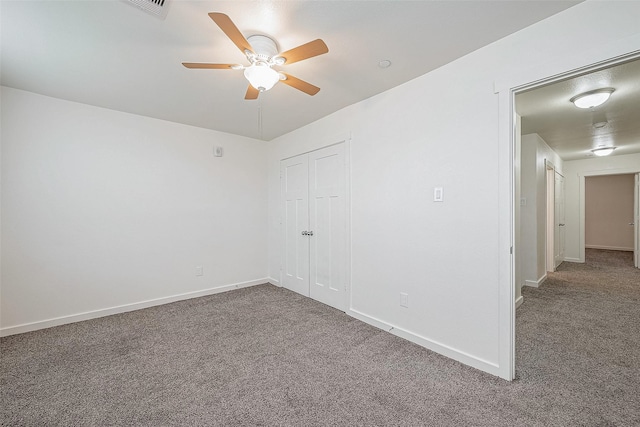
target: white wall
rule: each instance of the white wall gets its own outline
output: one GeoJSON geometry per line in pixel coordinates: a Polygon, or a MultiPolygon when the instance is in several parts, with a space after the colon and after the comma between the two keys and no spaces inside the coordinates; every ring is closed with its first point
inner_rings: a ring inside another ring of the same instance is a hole
{"type": "Polygon", "coordinates": [[[606,157],[596,157],[582,160],[568,161],[564,163],[565,183],[565,212],[566,234],[565,259],[569,261],[584,262],[584,253],[585,237],[584,233],[585,221],[584,199],[585,193],[585,176],[594,176],[611,174],[632,173],[640,173],[640,154],[630,154],[628,155],[613,155],[606,157]]]}
{"type": "Polygon", "coordinates": [[[539,135],[535,134],[522,135],[522,196],[526,201],[526,205],[521,207],[521,227],[522,237],[521,254],[523,262],[522,275],[523,285],[538,286],[546,276],[546,263],[545,259],[546,251],[546,167],[545,160],[551,162],[560,174],[563,170],[563,160],[548,145],[539,135]]]}
{"type": "Polygon", "coordinates": [[[141,302],[158,299],[155,303],[214,292],[228,285],[251,284],[267,277],[267,191],[266,144],[261,141],[56,99],[2,87],[2,250],[1,327],[4,334],[11,333],[123,310],[145,306],[141,302]],[[224,146],[224,156],[216,159],[212,154],[213,145],[224,146]],[[195,277],[195,265],[204,266],[204,276],[195,277]]]}
{"type": "Polygon", "coordinates": [[[511,263],[501,239],[510,232],[509,213],[509,192],[504,199],[505,178],[511,176],[509,157],[508,130],[506,146],[501,146],[501,122],[512,113],[499,110],[502,100],[494,91],[495,81],[518,81],[523,73],[532,76],[531,81],[571,69],[576,62],[598,58],[602,60],[619,54],[619,40],[633,37],[633,46],[640,48],[636,18],[640,12],[640,2],[605,3],[587,2],[486,47],[401,86],[349,107],[271,142],[269,148],[270,277],[279,277],[279,160],[335,141],[345,134],[351,134],[351,304],[348,313],[480,369],[509,378],[510,326],[512,321],[502,308],[507,293],[499,285],[511,270],[511,263]],[[444,187],[444,203],[432,203],[433,189],[436,185],[444,187]],[[400,307],[400,291],[409,294],[409,309],[400,307]],[[599,30],[594,32],[589,29],[597,23],[599,30]]]}

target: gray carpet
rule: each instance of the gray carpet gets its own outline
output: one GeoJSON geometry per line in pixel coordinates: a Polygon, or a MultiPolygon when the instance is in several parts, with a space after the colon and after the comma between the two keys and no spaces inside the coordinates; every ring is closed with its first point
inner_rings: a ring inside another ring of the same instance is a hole
{"type": "Polygon", "coordinates": [[[517,312],[517,380],[509,383],[460,364],[353,319],[333,309],[283,289],[264,285],[1,339],[0,382],[2,403],[0,422],[4,425],[137,425],[148,426],[173,425],[353,426],[640,426],[640,321],[638,308],[640,273],[618,259],[621,253],[591,255],[586,265],[564,264],[540,289],[524,289],[525,302],[517,312]]]}

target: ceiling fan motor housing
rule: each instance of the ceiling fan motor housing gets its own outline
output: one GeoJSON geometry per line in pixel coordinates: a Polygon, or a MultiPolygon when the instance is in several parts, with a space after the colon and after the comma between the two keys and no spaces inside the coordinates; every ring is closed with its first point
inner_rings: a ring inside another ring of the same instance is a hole
{"type": "Polygon", "coordinates": [[[253,55],[250,51],[247,55],[248,59],[253,63],[259,61],[263,61],[270,64],[272,63],[272,58],[276,56],[279,51],[276,42],[272,39],[263,35],[254,35],[247,38],[247,40],[253,49],[253,55]]]}

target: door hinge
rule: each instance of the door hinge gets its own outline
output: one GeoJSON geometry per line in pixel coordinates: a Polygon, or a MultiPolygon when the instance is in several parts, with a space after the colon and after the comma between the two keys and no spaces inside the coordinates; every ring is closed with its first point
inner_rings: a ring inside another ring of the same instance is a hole
{"type": "Polygon", "coordinates": [[[513,246],[511,246],[510,249],[510,254],[513,254],[513,246]]]}

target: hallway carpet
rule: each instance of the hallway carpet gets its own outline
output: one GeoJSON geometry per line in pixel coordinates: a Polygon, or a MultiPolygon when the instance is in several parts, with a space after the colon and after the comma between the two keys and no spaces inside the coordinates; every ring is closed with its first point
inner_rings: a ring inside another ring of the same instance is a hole
{"type": "Polygon", "coordinates": [[[564,263],[539,289],[524,289],[524,303],[517,311],[517,379],[510,383],[463,365],[363,323],[329,307],[281,288],[264,285],[5,338],[0,341],[0,424],[8,426],[96,426],[113,425],[160,426],[182,425],[257,426],[640,426],[640,319],[638,311],[640,274],[617,255],[591,252],[586,265],[564,263]]]}
{"type": "Polygon", "coordinates": [[[555,273],[551,273],[539,289],[527,287],[523,288],[524,302],[517,312],[517,381],[533,388],[529,398],[538,411],[563,411],[573,418],[569,425],[610,426],[640,426],[640,270],[633,267],[633,253],[627,252],[586,249],[586,264],[563,262],[555,273]]]}

